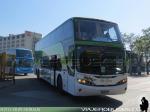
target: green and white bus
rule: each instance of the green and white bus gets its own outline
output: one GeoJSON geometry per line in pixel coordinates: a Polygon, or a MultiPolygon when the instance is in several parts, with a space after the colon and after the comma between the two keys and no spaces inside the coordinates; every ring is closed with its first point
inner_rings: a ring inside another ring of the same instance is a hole
{"type": "Polygon", "coordinates": [[[115,23],[103,20],[94,19],[88,18],[75,17],[66,21],[54,30],[48,34],[36,44],[35,48],[36,52],[41,52],[41,57],[37,59],[36,72],[39,78],[44,79],[52,85],[56,87],[60,90],[65,91],[75,96],[84,96],[103,95],[122,94],[126,92],[127,86],[127,76],[124,72],[125,64],[125,51],[124,47],[118,27],[119,26],[115,23]]]}

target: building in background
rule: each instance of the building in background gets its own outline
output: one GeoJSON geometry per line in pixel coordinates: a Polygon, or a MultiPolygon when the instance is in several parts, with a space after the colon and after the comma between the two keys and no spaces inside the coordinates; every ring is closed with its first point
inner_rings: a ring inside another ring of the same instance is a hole
{"type": "Polygon", "coordinates": [[[15,35],[13,34],[9,34],[9,36],[4,37],[0,36],[0,50],[4,50],[12,48],[25,48],[30,49],[34,51],[35,47],[35,43],[41,39],[42,38],[42,34],[28,31],[23,32],[25,33],[15,35]]]}

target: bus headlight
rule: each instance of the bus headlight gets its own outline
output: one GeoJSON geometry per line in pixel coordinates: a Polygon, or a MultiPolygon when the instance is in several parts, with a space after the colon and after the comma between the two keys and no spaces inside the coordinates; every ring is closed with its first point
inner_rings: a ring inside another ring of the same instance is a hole
{"type": "Polygon", "coordinates": [[[85,84],[86,82],[86,80],[84,79],[78,79],[78,82],[82,84],[85,84]]]}
{"type": "Polygon", "coordinates": [[[77,79],[78,83],[86,85],[93,85],[93,84],[92,80],[84,79],[77,79]]]}
{"type": "Polygon", "coordinates": [[[127,79],[128,78],[124,79],[118,82],[117,84],[120,85],[118,84],[123,84],[127,83],[127,79]]]}

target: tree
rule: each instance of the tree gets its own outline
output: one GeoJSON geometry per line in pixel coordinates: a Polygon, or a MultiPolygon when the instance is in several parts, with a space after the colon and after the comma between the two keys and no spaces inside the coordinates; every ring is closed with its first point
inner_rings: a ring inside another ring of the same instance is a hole
{"type": "Polygon", "coordinates": [[[142,36],[144,47],[144,53],[145,59],[146,71],[148,75],[149,73],[149,68],[150,60],[148,60],[149,57],[147,56],[150,56],[150,27],[146,29],[144,29],[142,30],[143,36],[142,36]]]}
{"type": "Polygon", "coordinates": [[[150,27],[146,29],[143,29],[142,31],[143,35],[147,37],[150,37],[150,27]]]}
{"type": "Polygon", "coordinates": [[[123,36],[124,37],[123,40],[125,44],[129,46],[129,48],[131,51],[129,61],[130,74],[132,74],[132,53],[136,53],[137,55],[137,59],[138,65],[137,63],[138,69],[138,74],[141,74],[141,69],[143,57],[145,60],[145,66],[147,74],[149,74],[150,56],[149,58],[150,54],[150,27],[146,29],[143,29],[142,31],[142,35],[140,36],[136,36],[136,35],[132,33],[128,34],[124,33],[123,36]]]}
{"type": "Polygon", "coordinates": [[[129,58],[126,63],[126,66],[128,66],[128,70],[126,71],[129,71],[130,75],[132,75],[132,56],[134,44],[134,42],[137,36],[133,33],[131,33],[129,34],[125,33],[121,36],[123,36],[123,41],[125,44],[125,45],[129,46],[130,52],[131,50],[129,58]]]}
{"type": "MultiPolygon", "coordinates": [[[[147,74],[149,74],[149,69],[148,71],[149,67],[149,63],[150,63],[148,60],[148,56],[150,53],[150,28],[149,28],[142,30],[143,34],[142,36],[139,36],[139,39],[138,37],[134,43],[134,52],[136,52],[138,54],[139,58],[138,62],[140,63],[137,65],[141,66],[141,62],[143,57],[145,60],[145,66],[147,74]]],[[[139,70],[139,74],[142,74],[140,72],[139,70]]]]}
{"type": "Polygon", "coordinates": [[[137,66],[138,70],[138,74],[141,75],[141,68],[143,56],[144,48],[144,42],[143,38],[139,36],[140,37],[136,37],[138,38],[134,41],[134,45],[133,50],[137,55],[138,56],[137,60],[138,64],[137,63],[138,68],[137,66]]]}
{"type": "Polygon", "coordinates": [[[134,45],[133,45],[136,38],[135,34],[134,33],[130,33],[130,34],[125,33],[121,35],[123,36],[123,42],[127,45],[128,45],[130,50],[132,51],[134,45]]]}

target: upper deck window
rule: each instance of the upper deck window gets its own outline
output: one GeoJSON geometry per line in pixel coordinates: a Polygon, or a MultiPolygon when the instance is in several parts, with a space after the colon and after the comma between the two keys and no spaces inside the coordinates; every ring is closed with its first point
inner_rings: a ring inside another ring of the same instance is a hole
{"type": "Polygon", "coordinates": [[[20,49],[16,50],[16,53],[17,57],[32,57],[32,52],[29,50],[18,50],[20,49]]]}
{"type": "Polygon", "coordinates": [[[91,20],[80,20],[78,21],[77,22],[76,28],[77,32],[76,30],[77,37],[76,35],[77,40],[84,40],[97,41],[112,42],[116,41],[120,41],[120,36],[119,31],[116,24],[108,22],[104,22],[91,20]]]}

